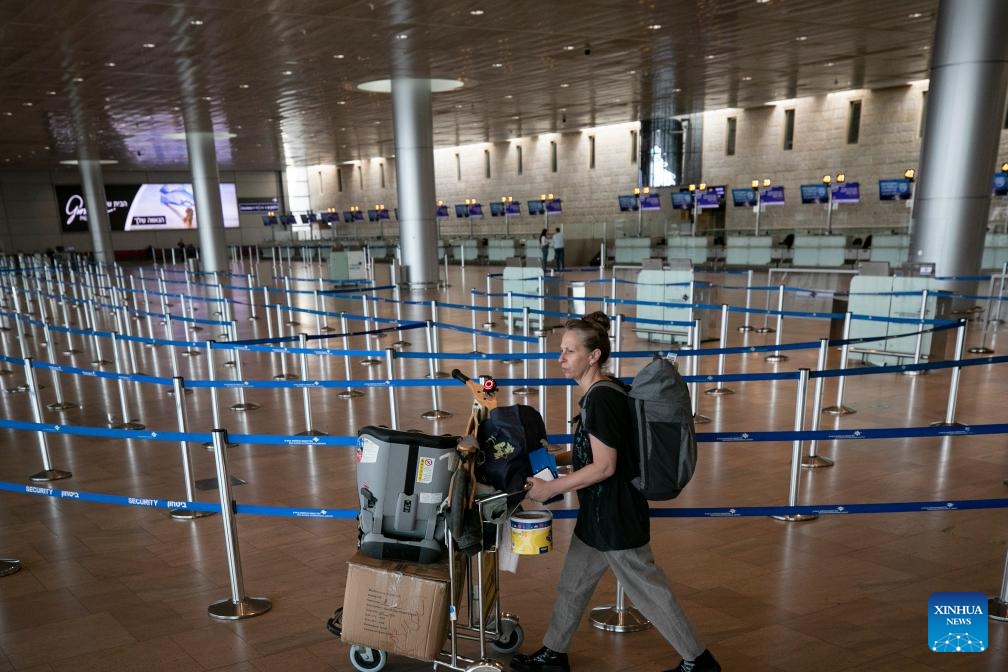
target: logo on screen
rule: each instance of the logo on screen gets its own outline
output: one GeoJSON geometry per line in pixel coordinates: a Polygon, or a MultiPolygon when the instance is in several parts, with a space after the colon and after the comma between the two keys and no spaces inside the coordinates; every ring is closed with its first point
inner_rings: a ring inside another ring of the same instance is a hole
{"type": "Polygon", "coordinates": [[[987,613],[988,599],[983,593],[973,592],[937,592],[930,596],[928,604],[928,633],[929,647],[933,652],[954,653],[984,652],[988,645],[988,618],[987,613]]]}

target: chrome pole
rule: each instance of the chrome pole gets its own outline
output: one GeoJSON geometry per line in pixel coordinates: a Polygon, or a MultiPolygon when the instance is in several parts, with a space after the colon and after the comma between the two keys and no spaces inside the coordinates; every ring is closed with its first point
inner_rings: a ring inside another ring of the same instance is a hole
{"type": "MultiPolygon", "coordinates": [[[[788,506],[797,506],[799,487],[799,478],[801,467],[802,440],[795,439],[792,443],[792,455],[789,485],[788,506]]],[[[799,371],[799,381],[797,387],[795,410],[794,431],[798,432],[802,431],[805,408],[805,399],[807,391],[809,375],[809,369],[802,367],[799,371]]],[[[787,522],[799,522],[817,519],[818,514],[784,514],[772,516],[773,518],[787,522]]]]}
{"type": "MultiPolygon", "coordinates": [[[[954,420],[954,416],[957,399],[957,395],[961,371],[961,367],[957,366],[952,369],[950,381],[946,414],[944,421],[931,423],[931,426],[948,427],[963,427],[962,423],[959,423],[954,420]]],[[[957,334],[955,348],[955,358],[956,362],[961,362],[964,352],[965,332],[967,323],[965,319],[960,319],[957,329],[957,334]]]]}
{"type": "Polygon", "coordinates": [[[720,396],[734,394],[734,390],[724,386],[720,379],[725,375],[725,369],[726,355],[723,351],[727,348],[728,320],[729,310],[728,304],[722,304],[721,317],[719,347],[721,351],[718,356],[718,375],[719,379],[718,386],[705,390],[705,394],[713,396],[720,396]]]}
{"type": "Polygon", "coordinates": [[[303,406],[306,429],[298,434],[300,436],[326,436],[327,434],[314,428],[310,402],[310,386],[308,382],[307,341],[307,334],[301,333],[298,335],[299,357],[303,406]]]}
{"type": "MultiPolygon", "coordinates": [[[[855,410],[844,405],[843,401],[846,376],[842,375],[838,377],[836,405],[822,409],[822,412],[831,415],[840,416],[855,413],[855,410]]],[[[848,311],[845,315],[842,338],[844,343],[841,349],[840,364],[840,370],[846,371],[849,352],[849,341],[852,313],[848,311]]]]}
{"type": "Polygon", "coordinates": [[[395,379],[394,370],[395,348],[386,348],[385,353],[386,367],[388,382],[388,387],[390,418],[390,424],[391,428],[397,430],[399,426],[398,422],[397,401],[395,391],[395,379]]]}
{"type": "MultiPolygon", "coordinates": [[[[191,456],[188,446],[188,441],[180,440],[180,453],[185,491],[185,500],[182,506],[177,506],[169,511],[170,517],[177,519],[193,519],[210,516],[214,512],[200,511],[185,508],[186,502],[195,502],[195,492],[193,487],[192,464],[191,456]]],[[[185,410],[182,401],[185,394],[184,378],[177,376],[173,376],[173,394],[175,401],[175,412],[178,431],[183,434],[187,432],[185,410]]]]}
{"type": "Polygon", "coordinates": [[[755,328],[749,323],[751,304],[753,270],[749,269],[747,272],[747,276],[745,300],[745,314],[744,323],[738,327],[738,332],[747,332],[751,331],[755,328]]]}
{"type": "MultiPolygon", "coordinates": [[[[39,482],[59,480],[71,477],[72,472],[56,469],[52,465],[49,453],[46,432],[40,429],[36,433],[42,466],[42,470],[29,476],[30,481],[39,482]]],[[[43,425],[42,411],[38,393],[38,386],[37,381],[30,357],[24,357],[23,362],[25,374],[27,391],[29,396],[34,422],[43,425]]]]}
{"type": "MultiPolygon", "coordinates": [[[[802,468],[817,468],[834,466],[834,460],[817,455],[817,440],[812,440],[809,444],[809,454],[802,458],[802,468]]],[[[829,343],[829,339],[820,339],[820,345],[816,370],[820,373],[825,370],[827,361],[829,343]]],[[[818,376],[815,381],[813,397],[813,409],[818,409],[821,403],[823,391],[824,380],[823,376],[818,376]]],[[[818,413],[813,412],[811,416],[810,430],[815,431],[819,429],[820,417],[818,413]]]]}

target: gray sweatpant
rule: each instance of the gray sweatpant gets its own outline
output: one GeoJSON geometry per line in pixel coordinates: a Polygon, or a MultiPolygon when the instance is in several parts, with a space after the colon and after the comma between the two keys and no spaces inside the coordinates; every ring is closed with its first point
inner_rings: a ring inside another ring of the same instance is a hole
{"type": "Polygon", "coordinates": [[[694,660],[705,649],[674,595],[662,570],[655,563],[649,543],[634,549],[604,552],[596,550],[572,535],[570,544],[557,589],[557,597],[543,643],[554,651],[567,652],[589,600],[606,569],[610,567],[633,604],[685,660],[694,660]]]}

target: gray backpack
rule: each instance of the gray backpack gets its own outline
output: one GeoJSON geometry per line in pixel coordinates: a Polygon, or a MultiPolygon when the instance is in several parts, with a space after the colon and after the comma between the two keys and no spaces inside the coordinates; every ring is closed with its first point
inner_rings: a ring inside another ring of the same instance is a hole
{"type": "Polygon", "coordinates": [[[698,458],[690,394],[687,386],[670,359],[656,357],[641,369],[634,378],[629,393],[621,383],[603,380],[601,384],[626,392],[633,417],[638,475],[632,482],[647,499],[659,501],[674,499],[692,478],[698,458]]]}

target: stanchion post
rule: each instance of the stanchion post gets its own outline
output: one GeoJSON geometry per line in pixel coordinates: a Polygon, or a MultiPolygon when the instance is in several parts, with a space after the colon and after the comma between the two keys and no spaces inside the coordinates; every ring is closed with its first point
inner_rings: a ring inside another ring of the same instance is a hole
{"type": "MultiPolygon", "coordinates": [[[[29,480],[36,482],[44,482],[64,479],[72,476],[71,472],[53,468],[50,458],[46,433],[40,429],[36,433],[39,446],[42,470],[29,476],[29,480]]],[[[23,362],[27,389],[31,405],[34,421],[39,424],[43,424],[41,404],[38,395],[38,385],[30,357],[24,357],[23,362]]]]}
{"type": "MultiPolygon", "coordinates": [[[[50,368],[51,379],[57,400],[47,405],[48,410],[63,411],[78,408],[79,404],[64,399],[62,386],[55,360],[50,368]]],[[[50,325],[47,323],[43,325],[45,339],[50,355],[54,355],[55,351],[51,335],[50,325]]]]}
{"type": "Polygon", "coordinates": [[[125,382],[123,379],[123,367],[120,358],[120,350],[118,346],[119,334],[116,332],[112,332],[112,346],[114,357],[115,367],[117,375],[116,382],[117,386],[121,412],[122,422],[114,425],[110,423],[111,426],[116,429],[139,430],[145,429],[145,425],[139,421],[130,419],[130,413],[127,402],[125,387],[125,382]]]}
{"type": "Polygon", "coordinates": [[[721,317],[719,347],[720,352],[718,356],[718,372],[719,382],[717,387],[706,389],[705,394],[713,396],[720,396],[734,394],[734,390],[724,386],[720,380],[725,374],[725,367],[726,355],[724,351],[727,347],[728,320],[729,308],[727,304],[722,304],[721,317]]]}
{"type": "MultiPolygon", "coordinates": [[[[615,317],[615,325],[613,335],[614,340],[612,350],[615,353],[620,351],[621,347],[623,323],[623,315],[618,313],[615,317]]],[[[621,357],[614,357],[613,373],[617,378],[620,376],[621,364],[621,357]]]]}
{"type": "MultiPolygon", "coordinates": [[[[802,458],[802,468],[817,468],[830,467],[834,465],[834,461],[830,458],[819,456],[817,452],[817,440],[812,440],[809,444],[809,454],[802,458]]],[[[825,369],[827,364],[829,340],[821,338],[816,371],[821,374],[825,369]]],[[[816,377],[813,396],[813,409],[819,409],[822,399],[824,379],[821,375],[816,377]]],[[[819,430],[820,414],[813,412],[811,416],[810,431],[819,430]]]]}
{"type": "Polygon", "coordinates": [[[772,354],[765,357],[765,361],[773,363],[787,361],[789,357],[782,354],[779,348],[782,341],[783,313],[783,303],[785,286],[780,284],[778,296],[777,321],[775,340],[775,345],[778,349],[772,354]]]}
{"type": "Polygon", "coordinates": [[[617,579],[615,599],[615,604],[592,608],[589,619],[592,626],[605,631],[618,633],[643,631],[652,627],[652,623],[633,606],[627,606],[625,600],[625,592],[621,584],[617,579]]]}
{"type": "Polygon", "coordinates": [[[998,621],[1008,621],[1008,551],[1006,551],[1001,587],[999,595],[989,598],[988,603],[988,615],[990,619],[998,621]]]}
{"type": "MultiPolygon", "coordinates": [[[[441,352],[438,326],[439,322],[437,301],[433,299],[430,303],[431,309],[431,320],[433,347],[432,352],[441,352]]],[[[434,371],[437,378],[448,378],[449,374],[438,369],[434,371]]]]}
{"type": "MultiPolygon", "coordinates": [[[[792,454],[789,484],[788,506],[797,506],[799,487],[799,478],[801,467],[802,441],[796,438],[792,443],[792,454]]],[[[802,431],[805,409],[805,401],[809,377],[809,369],[802,367],[799,371],[799,379],[797,387],[794,428],[795,433],[802,431]]],[[[818,514],[785,514],[772,516],[773,518],[787,522],[800,522],[818,519],[818,514]]]]}
{"type": "MultiPolygon", "coordinates": [[[[185,502],[195,502],[195,492],[193,487],[192,462],[187,441],[180,440],[180,454],[183,472],[185,496],[185,502]]],[[[186,433],[187,427],[183,399],[185,393],[184,378],[177,376],[173,376],[173,394],[175,401],[175,410],[177,426],[180,433],[186,433]]],[[[213,515],[213,512],[192,510],[185,508],[174,508],[169,511],[169,516],[175,519],[185,519],[189,520],[213,515]]]]}
{"type": "MultiPolygon", "coordinates": [[[[839,416],[855,413],[855,410],[843,404],[843,400],[846,377],[845,375],[838,376],[836,405],[821,409],[822,412],[830,415],[839,416]]],[[[840,370],[845,371],[847,367],[847,363],[849,352],[849,341],[852,313],[848,311],[845,315],[842,338],[844,343],[841,348],[840,363],[840,370]]]]}
{"type": "MultiPolygon", "coordinates": [[[[957,399],[957,395],[961,370],[961,366],[956,366],[952,370],[949,389],[947,406],[945,419],[939,422],[931,423],[931,426],[940,427],[962,427],[963,425],[955,421],[954,417],[957,399]]],[[[955,359],[957,363],[962,361],[964,352],[965,334],[967,322],[965,318],[961,318],[958,324],[955,348],[955,359]]]]}
{"type": "MultiPolygon", "coordinates": [[[[691,341],[690,346],[696,353],[692,359],[692,373],[694,377],[699,376],[700,370],[700,364],[701,320],[696,318],[692,324],[688,338],[691,341]]],[[[691,403],[693,418],[695,424],[707,424],[711,422],[710,418],[704,415],[698,413],[698,382],[694,381],[691,385],[691,403]]]]}
{"type": "Polygon", "coordinates": [[[476,305],[476,291],[473,287],[470,291],[470,309],[471,327],[472,333],[471,337],[472,343],[472,349],[471,354],[482,354],[478,348],[477,339],[476,305]]]}
{"type": "Polygon", "coordinates": [[[749,269],[747,272],[746,291],[745,298],[745,312],[744,323],[738,327],[738,332],[748,332],[753,330],[754,328],[749,322],[751,303],[752,282],[753,276],[753,270],[749,269]]]}
{"type": "MultiPolygon", "coordinates": [[[[530,312],[528,306],[523,306],[522,310],[523,330],[523,352],[525,356],[522,361],[523,379],[527,381],[529,377],[529,366],[528,361],[530,333],[530,312]]],[[[528,396],[537,393],[536,389],[526,384],[512,390],[512,394],[519,396],[528,396]]]]}
{"type": "Polygon", "coordinates": [[[306,427],[304,431],[298,433],[299,436],[326,436],[327,434],[314,428],[310,402],[310,385],[308,384],[307,343],[307,334],[301,332],[298,337],[298,343],[300,351],[299,355],[302,395],[304,416],[306,427]]]}
{"type": "Polygon", "coordinates": [[[491,289],[491,275],[487,274],[485,286],[486,288],[486,297],[487,319],[482,325],[485,328],[490,328],[496,326],[496,324],[493,319],[491,289]]]}
{"type": "Polygon", "coordinates": [[[399,429],[398,421],[397,400],[395,390],[395,377],[394,362],[396,354],[394,348],[386,348],[385,353],[386,369],[388,381],[388,388],[390,419],[390,427],[395,430],[399,429]]]}
{"type": "MultiPolygon", "coordinates": [[[[341,312],[340,317],[344,355],[343,355],[346,380],[349,382],[352,378],[349,353],[349,338],[347,328],[347,322],[345,313],[341,312]]],[[[345,390],[338,393],[337,396],[343,399],[348,399],[363,396],[364,393],[354,388],[348,386],[345,390]]]]}
{"type": "MultiPolygon", "coordinates": [[[[923,334],[925,327],[925,321],[927,312],[929,292],[926,288],[921,291],[921,303],[919,311],[919,322],[918,320],[913,364],[919,364],[922,354],[923,334]]],[[[928,371],[920,369],[902,371],[903,375],[912,376],[926,375],[928,371]]]]}
{"type": "MultiPolygon", "coordinates": [[[[363,323],[365,339],[365,347],[367,351],[372,351],[371,338],[371,330],[370,311],[368,302],[368,298],[366,292],[361,295],[363,312],[363,323]]],[[[371,366],[380,364],[381,360],[368,356],[360,362],[362,365],[371,366]]]]}
{"type": "Polygon", "coordinates": [[[546,374],[546,362],[545,357],[547,336],[543,335],[538,338],[539,352],[539,377],[540,381],[539,392],[539,410],[542,417],[546,417],[546,386],[544,381],[546,374]]]}
{"type": "Polygon", "coordinates": [[[225,620],[235,620],[253,617],[268,612],[273,606],[268,598],[247,596],[244,589],[235,512],[236,506],[232,497],[230,477],[227,465],[227,453],[225,449],[228,444],[227,433],[222,429],[214,429],[211,434],[217,479],[219,486],[220,502],[231,594],[230,598],[212,604],[207,608],[209,616],[225,620]]]}
{"type": "MultiPolygon", "coordinates": [[[[429,372],[428,376],[433,383],[438,377],[434,357],[430,356],[437,352],[435,348],[433,334],[434,327],[432,322],[428,321],[425,328],[426,334],[428,353],[429,355],[427,359],[429,372]]],[[[431,410],[421,413],[421,417],[427,419],[440,419],[446,417],[451,417],[451,413],[440,409],[439,386],[432,384],[431,389],[432,402],[433,406],[431,410]]]]}
{"type": "Polygon", "coordinates": [[[21,564],[19,560],[8,558],[0,558],[0,577],[11,575],[17,572],[21,569],[21,564]]]}

